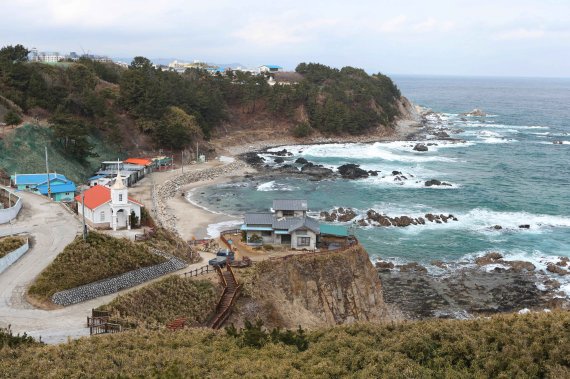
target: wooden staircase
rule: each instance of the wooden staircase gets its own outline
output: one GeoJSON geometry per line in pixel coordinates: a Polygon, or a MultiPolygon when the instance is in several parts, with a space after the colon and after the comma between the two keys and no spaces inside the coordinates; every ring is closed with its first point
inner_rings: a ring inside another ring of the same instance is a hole
{"type": "Polygon", "coordinates": [[[219,329],[227,319],[231,313],[232,308],[239,294],[241,286],[237,281],[230,265],[228,264],[225,271],[223,271],[218,267],[216,267],[221,283],[224,288],[217,305],[215,313],[208,325],[210,327],[214,329],[219,329]]]}

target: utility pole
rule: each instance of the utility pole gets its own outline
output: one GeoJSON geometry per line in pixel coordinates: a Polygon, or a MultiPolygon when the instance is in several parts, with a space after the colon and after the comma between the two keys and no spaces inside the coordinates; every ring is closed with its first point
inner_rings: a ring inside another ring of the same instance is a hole
{"type": "Polygon", "coordinates": [[[184,150],[182,150],[181,153],[181,173],[184,173],[184,160],[183,162],[184,156],[184,150]]]}
{"type": "Polygon", "coordinates": [[[51,201],[51,189],[49,173],[48,156],[47,146],[45,146],[45,155],[46,165],[47,181],[48,193],[48,197],[51,201]]]}
{"type": "Polygon", "coordinates": [[[87,229],[85,221],[85,194],[83,191],[82,198],[82,212],[83,230],[83,240],[86,241],[87,235],[87,229]]]}
{"type": "Polygon", "coordinates": [[[196,142],[196,143],[196,162],[199,163],[199,150],[198,152],[199,146],[198,142],[196,142]]]}

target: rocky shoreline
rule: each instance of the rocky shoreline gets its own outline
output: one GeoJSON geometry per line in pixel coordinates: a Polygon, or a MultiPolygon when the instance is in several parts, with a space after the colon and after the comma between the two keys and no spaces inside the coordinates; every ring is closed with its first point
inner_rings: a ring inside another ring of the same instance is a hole
{"type": "MultiPolygon", "coordinates": [[[[399,265],[385,261],[376,261],[376,266],[383,285],[384,299],[387,303],[398,307],[408,319],[440,318],[467,318],[485,316],[501,312],[524,312],[528,310],[539,311],[561,309],[570,310],[570,304],[564,292],[560,291],[560,282],[542,270],[538,270],[530,261],[507,261],[498,253],[490,253],[476,259],[474,264],[462,263],[448,263],[441,261],[432,261],[431,265],[437,267],[437,273],[430,273],[427,268],[415,262],[399,265]]],[[[570,274],[568,257],[561,257],[559,262],[548,265],[549,273],[556,272],[561,277],[570,274]]]]}

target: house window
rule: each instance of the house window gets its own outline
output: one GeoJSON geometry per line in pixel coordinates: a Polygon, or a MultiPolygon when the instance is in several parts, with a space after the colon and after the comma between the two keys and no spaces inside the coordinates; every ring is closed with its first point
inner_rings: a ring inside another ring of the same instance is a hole
{"type": "Polygon", "coordinates": [[[306,246],[310,246],[311,237],[298,237],[298,239],[297,246],[300,247],[306,246]]]}
{"type": "Polygon", "coordinates": [[[294,216],[294,211],[290,210],[283,210],[282,213],[284,217],[290,217],[294,216]]]}
{"type": "Polygon", "coordinates": [[[123,195],[121,194],[119,194],[119,202],[122,202],[123,200],[123,195]]]}
{"type": "Polygon", "coordinates": [[[268,237],[272,236],[272,231],[262,231],[261,234],[264,237],[268,237]]]}
{"type": "Polygon", "coordinates": [[[101,222],[105,221],[105,213],[106,212],[102,211],[100,213],[100,221],[103,221],[101,222]]]}

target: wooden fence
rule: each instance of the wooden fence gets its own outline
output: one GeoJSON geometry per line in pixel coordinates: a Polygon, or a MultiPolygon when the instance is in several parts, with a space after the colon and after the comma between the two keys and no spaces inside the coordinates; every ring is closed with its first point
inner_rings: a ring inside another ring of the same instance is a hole
{"type": "Polygon", "coordinates": [[[214,269],[211,269],[209,265],[206,265],[199,268],[194,269],[184,273],[184,277],[190,277],[202,275],[207,274],[211,272],[214,272],[214,269]]]}
{"type": "Polygon", "coordinates": [[[122,326],[120,324],[108,323],[108,322],[103,324],[90,326],[90,335],[105,334],[111,333],[112,334],[122,332],[123,330],[122,326]]]}
{"type": "Polygon", "coordinates": [[[233,230],[222,231],[220,234],[220,238],[223,243],[231,250],[232,248],[232,243],[231,245],[227,239],[226,239],[225,235],[233,234],[237,234],[241,233],[241,230],[239,229],[231,229],[233,230]]]}

